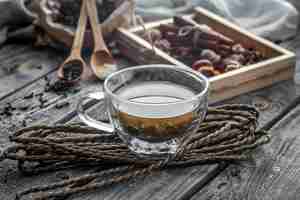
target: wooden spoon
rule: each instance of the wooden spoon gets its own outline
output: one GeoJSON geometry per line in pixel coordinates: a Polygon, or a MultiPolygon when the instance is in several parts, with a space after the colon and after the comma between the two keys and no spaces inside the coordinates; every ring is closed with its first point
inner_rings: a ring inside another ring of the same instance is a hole
{"type": "Polygon", "coordinates": [[[101,29],[101,26],[99,26],[98,13],[97,14],[96,0],[85,0],[87,8],[87,11],[92,29],[94,41],[94,47],[90,62],[91,66],[92,69],[94,73],[99,79],[103,80],[111,73],[115,71],[116,71],[116,64],[104,41],[101,29]]]}
{"type": "Polygon", "coordinates": [[[70,67],[70,65],[76,65],[81,67],[81,74],[78,79],[77,79],[73,81],[77,81],[81,79],[87,79],[91,76],[91,72],[87,66],[81,55],[81,51],[83,43],[86,28],[87,22],[87,13],[86,8],[85,1],[83,1],[81,7],[80,15],[77,28],[70,55],[69,56],[60,67],[58,71],[58,77],[62,79],[66,79],[64,72],[65,67],[70,67]]]}

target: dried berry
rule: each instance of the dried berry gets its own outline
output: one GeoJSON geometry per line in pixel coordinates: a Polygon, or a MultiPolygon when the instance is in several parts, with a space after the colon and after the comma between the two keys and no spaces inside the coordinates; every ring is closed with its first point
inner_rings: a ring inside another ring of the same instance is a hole
{"type": "Polygon", "coordinates": [[[221,56],[215,53],[214,51],[209,49],[204,49],[206,50],[203,50],[201,54],[201,58],[209,60],[213,63],[216,64],[214,63],[219,63],[221,60],[221,56]]]}
{"type": "Polygon", "coordinates": [[[233,52],[238,54],[241,53],[243,54],[244,53],[247,51],[241,44],[236,44],[232,46],[232,50],[233,52]]]}
{"type": "Polygon", "coordinates": [[[169,52],[171,49],[171,45],[169,41],[165,39],[161,40],[159,40],[155,42],[154,41],[154,46],[155,46],[160,49],[164,51],[169,52]]]}
{"type": "Polygon", "coordinates": [[[225,72],[226,72],[238,69],[242,67],[242,65],[237,61],[229,59],[224,59],[223,64],[224,62],[225,67],[226,65],[225,72]]]}
{"type": "Polygon", "coordinates": [[[194,70],[198,70],[202,67],[213,67],[213,63],[212,65],[211,61],[203,59],[201,60],[199,60],[195,62],[194,63],[192,66],[192,67],[194,70]]]}
{"type": "Polygon", "coordinates": [[[196,70],[203,71],[203,73],[210,77],[212,76],[216,76],[222,73],[243,67],[243,66],[259,62],[265,57],[253,48],[246,48],[243,44],[237,43],[223,34],[219,33],[207,25],[201,25],[195,26],[187,25],[186,21],[179,17],[174,17],[174,24],[163,24],[158,27],[160,34],[154,28],[153,32],[154,38],[162,38],[154,42],[154,45],[170,55],[174,58],[182,62],[196,70]]]}
{"type": "Polygon", "coordinates": [[[201,73],[205,76],[207,77],[211,77],[215,76],[215,72],[216,73],[213,67],[211,66],[206,66],[199,68],[197,71],[201,73]]]}
{"type": "Polygon", "coordinates": [[[244,55],[240,54],[234,54],[230,56],[229,59],[236,61],[243,64],[243,62],[244,64],[246,60],[244,55]]]}
{"type": "Polygon", "coordinates": [[[181,57],[186,57],[191,54],[192,49],[187,47],[177,47],[175,50],[175,54],[176,54],[181,57]]]}

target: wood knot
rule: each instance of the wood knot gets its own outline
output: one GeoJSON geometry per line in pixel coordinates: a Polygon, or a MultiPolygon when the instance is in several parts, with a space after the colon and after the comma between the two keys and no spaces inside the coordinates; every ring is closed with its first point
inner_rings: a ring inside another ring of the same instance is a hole
{"type": "Polygon", "coordinates": [[[265,111],[269,109],[270,109],[271,105],[270,99],[269,101],[268,99],[261,97],[255,97],[252,102],[252,105],[258,109],[260,111],[265,111]]]}

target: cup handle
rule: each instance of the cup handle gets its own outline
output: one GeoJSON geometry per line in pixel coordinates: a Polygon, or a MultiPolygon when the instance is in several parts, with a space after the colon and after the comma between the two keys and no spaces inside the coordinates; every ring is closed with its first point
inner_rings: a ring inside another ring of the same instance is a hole
{"type": "Polygon", "coordinates": [[[114,128],[111,124],[98,121],[89,116],[84,108],[84,103],[89,100],[93,99],[96,100],[101,101],[105,99],[105,96],[103,92],[96,92],[94,93],[90,93],[86,96],[80,99],[77,105],[77,112],[79,116],[80,119],[87,125],[100,130],[110,133],[114,132],[114,128]]]}

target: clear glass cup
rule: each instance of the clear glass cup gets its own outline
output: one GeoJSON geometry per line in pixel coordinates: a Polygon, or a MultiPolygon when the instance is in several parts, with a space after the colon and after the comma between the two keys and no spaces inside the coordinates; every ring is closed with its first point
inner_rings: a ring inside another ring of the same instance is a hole
{"type": "Polygon", "coordinates": [[[179,139],[185,135],[194,133],[198,129],[200,124],[203,120],[207,111],[209,82],[206,77],[195,71],[179,67],[167,65],[144,65],[146,66],[131,67],[111,74],[104,82],[104,91],[92,93],[81,99],[77,108],[79,116],[83,122],[92,127],[107,132],[116,132],[132,151],[142,156],[161,156],[175,154],[178,146],[179,139]],[[104,100],[111,124],[98,121],[87,115],[83,106],[85,101],[91,99],[95,99],[100,101],[104,100]]]}

